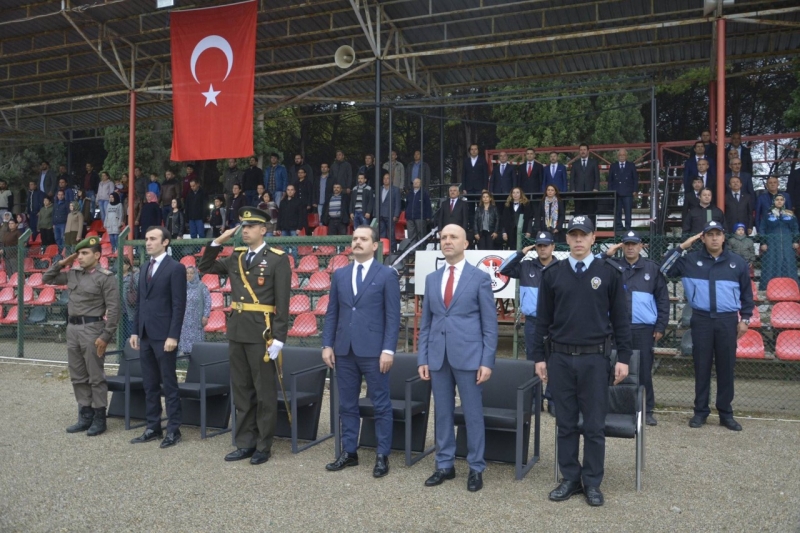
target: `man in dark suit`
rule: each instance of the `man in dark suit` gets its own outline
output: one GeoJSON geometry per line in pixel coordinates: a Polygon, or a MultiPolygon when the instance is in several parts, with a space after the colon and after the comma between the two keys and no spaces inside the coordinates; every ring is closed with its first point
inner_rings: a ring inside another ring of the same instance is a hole
{"type": "MultiPolygon", "coordinates": [[[[579,158],[573,161],[571,172],[571,185],[570,190],[577,192],[597,192],[599,189],[600,177],[598,164],[596,159],[589,157],[590,148],[586,143],[579,145],[579,158]]],[[[589,216],[593,223],[595,224],[596,202],[592,200],[575,200],[575,208],[576,212],[584,213],[589,216]]]]}
{"type": "Polygon", "coordinates": [[[740,223],[744,224],[746,233],[749,234],[753,227],[753,215],[754,209],[753,200],[751,196],[743,191],[741,179],[733,175],[729,180],[730,191],[726,192],[725,201],[725,228],[727,232],[734,233],[734,228],[736,224],[740,223]]]}
{"type": "Polygon", "coordinates": [[[30,179],[29,184],[29,189],[27,193],[25,212],[28,217],[28,221],[31,232],[32,238],[36,239],[38,232],[38,214],[43,206],[45,194],[39,189],[36,181],[30,179]]]}
{"type": "Polygon", "coordinates": [[[416,150],[414,153],[414,161],[408,164],[405,171],[406,189],[410,191],[413,187],[413,179],[420,179],[423,190],[427,190],[430,185],[431,177],[431,172],[430,167],[427,162],[422,161],[422,155],[420,150],[416,150]]]}
{"type": "Polygon", "coordinates": [[[616,203],[615,224],[615,231],[630,230],[632,225],[632,213],[633,197],[638,191],[638,175],[634,163],[627,163],[627,150],[623,148],[618,150],[618,161],[612,164],[608,174],[608,189],[616,192],[617,199],[616,203]],[[625,214],[625,227],[622,226],[622,217],[623,209],[625,214]]]}
{"type": "Polygon", "coordinates": [[[704,146],[706,156],[713,161],[716,161],[717,145],[711,141],[711,133],[709,129],[704,129],[701,133],[701,141],[704,146]]]}
{"type": "Polygon", "coordinates": [[[521,187],[524,192],[531,200],[534,193],[538,194],[542,192],[543,172],[543,165],[535,160],[535,150],[532,148],[526,148],[525,161],[521,164],[517,166],[517,186],[521,187]]]}
{"type": "Polygon", "coordinates": [[[390,249],[394,251],[395,241],[394,234],[395,224],[399,219],[401,208],[401,192],[399,188],[391,184],[391,179],[389,171],[383,171],[382,181],[383,185],[378,193],[380,198],[379,211],[380,216],[379,221],[380,237],[390,239],[390,249]]]}
{"type": "Polygon", "coordinates": [[[554,185],[560,193],[567,191],[568,184],[566,167],[562,164],[558,162],[558,152],[551,152],[549,155],[549,164],[544,167],[543,178],[543,182],[541,192],[545,192],[547,186],[554,185]]]}
{"type": "Polygon", "coordinates": [[[145,247],[150,260],[139,280],[136,310],[133,319],[133,334],[130,338],[131,348],[139,350],[143,384],[146,401],[147,428],[141,436],[134,439],[130,443],[142,443],[162,438],[161,417],[161,393],[163,389],[168,418],[167,433],[159,447],[166,448],[177,444],[181,439],[181,407],[176,372],[177,347],[183,323],[186,304],[186,270],[184,265],[170,257],[166,252],[172,237],[166,227],[150,227],[145,234],[145,247]]]}
{"type": "Polygon", "coordinates": [[[465,160],[463,166],[461,185],[464,194],[477,197],[481,194],[481,191],[488,188],[488,166],[485,159],[479,153],[479,149],[477,144],[471,144],[469,148],[469,155],[465,160]]]}
{"type": "Polygon", "coordinates": [[[38,184],[39,189],[43,194],[52,198],[55,197],[55,193],[58,187],[58,181],[56,172],[50,168],[48,161],[42,161],[40,167],[40,172],[38,184]]]}
{"type": "Polygon", "coordinates": [[[516,176],[516,172],[512,165],[508,161],[508,156],[506,152],[500,152],[499,157],[499,163],[493,167],[490,183],[490,191],[496,197],[504,200],[511,191],[513,187],[517,185],[515,180],[516,176]]]}
{"type": "Polygon", "coordinates": [[[462,227],[467,233],[469,225],[469,218],[471,214],[470,203],[460,198],[459,197],[459,190],[457,185],[451,185],[449,189],[449,196],[447,203],[442,202],[436,216],[436,224],[440,231],[446,226],[450,224],[456,224],[462,227]]]}
{"type": "Polygon", "coordinates": [[[400,296],[399,283],[395,270],[373,261],[380,242],[373,228],[362,226],[354,230],[351,246],[356,262],[334,272],[323,332],[323,344],[322,357],[327,366],[334,369],[338,385],[342,434],[342,452],[335,462],[325,465],[328,471],[338,471],[358,464],[357,448],[360,423],[359,405],[362,377],[367,381],[367,393],[375,408],[375,429],[378,442],[373,476],[377,478],[387,475],[389,471],[388,457],[391,451],[393,417],[390,397],[389,374],[397,344],[400,322],[400,296]]]}
{"type": "MultiPolygon", "coordinates": [[[[726,151],[736,150],[742,166],[742,171],[746,172],[752,175],[753,169],[753,162],[750,150],[742,144],[740,132],[731,132],[731,142],[726,151]]],[[[745,191],[746,189],[746,183],[745,185],[745,191]]]]}
{"type": "Polygon", "coordinates": [[[725,177],[726,181],[726,189],[730,191],[730,184],[729,184],[731,177],[739,177],[741,181],[742,191],[754,199],[755,198],[755,194],[752,177],[751,173],[742,170],[743,164],[742,160],[739,157],[730,159],[729,163],[730,171],[726,173],[725,177]]]}
{"type": "Polygon", "coordinates": [[[425,486],[435,486],[455,477],[454,463],[456,446],[454,427],[455,389],[457,385],[466,424],[469,471],[467,489],[473,493],[483,488],[482,473],[487,465],[484,458],[485,442],[484,415],[482,401],[482,385],[490,378],[494,364],[497,345],[497,317],[494,297],[489,276],[466,261],[464,252],[469,244],[463,229],[455,225],[448,225],[441,230],[441,248],[446,260],[444,267],[428,275],[425,281],[425,293],[419,335],[418,366],[421,379],[431,380],[435,406],[436,470],[425,482],[425,486]]]}
{"type": "Polygon", "coordinates": [[[703,179],[697,175],[692,182],[692,188],[689,192],[685,193],[683,209],[683,218],[687,217],[689,211],[700,203],[700,193],[703,188],[703,179]]]}
{"type": "Polygon", "coordinates": [[[697,174],[691,179],[693,181],[698,178],[702,180],[703,188],[707,188],[711,190],[713,195],[713,201],[716,201],[716,175],[709,171],[710,161],[705,159],[697,160],[697,174]]]}
{"type": "MultiPolygon", "coordinates": [[[[766,190],[756,198],[755,205],[756,217],[754,222],[757,227],[760,223],[764,214],[772,208],[775,196],[779,193],[779,181],[777,176],[769,176],[766,181],[766,190]]],[[[788,192],[782,193],[785,200],[785,208],[792,210],[792,201],[791,196],[788,192]]]]}
{"type": "Polygon", "coordinates": [[[684,190],[687,191],[691,188],[691,182],[694,176],[698,175],[698,161],[705,158],[708,162],[708,167],[707,171],[712,175],[716,176],[716,167],[713,159],[706,154],[705,147],[702,141],[697,141],[694,145],[694,155],[688,158],[684,164],[683,180],[684,186],[684,190]]]}

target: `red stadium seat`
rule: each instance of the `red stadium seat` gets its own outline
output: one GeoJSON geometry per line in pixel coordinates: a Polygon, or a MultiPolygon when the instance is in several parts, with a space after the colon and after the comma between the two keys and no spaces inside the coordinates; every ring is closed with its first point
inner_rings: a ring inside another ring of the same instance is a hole
{"type": "Polygon", "coordinates": [[[352,248],[349,246],[342,251],[341,255],[348,256],[350,256],[352,253],[352,248]]]}
{"type": "Polygon", "coordinates": [[[41,272],[36,272],[26,279],[25,284],[28,286],[35,288],[41,287],[43,284],[43,276],[41,272]]]}
{"type": "Polygon", "coordinates": [[[778,329],[800,329],[800,303],[794,302],[778,302],[772,307],[771,318],[771,326],[778,329]]]}
{"type": "Polygon", "coordinates": [[[195,254],[195,257],[199,259],[200,258],[203,256],[206,249],[206,248],[207,247],[203,246],[200,251],[199,253],[195,254]]]}
{"type": "Polygon", "coordinates": [[[42,289],[38,296],[30,305],[51,305],[56,302],[55,289],[49,286],[42,289]]]}
{"type": "Polygon", "coordinates": [[[16,287],[18,284],[18,273],[15,272],[8,278],[4,286],[7,287],[16,287]]]}
{"type": "Polygon", "coordinates": [[[330,290],[331,284],[330,279],[330,275],[326,272],[315,272],[310,278],[307,284],[303,288],[304,290],[313,291],[326,291],[330,290]]]}
{"type": "Polygon", "coordinates": [[[230,293],[232,289],[231,288],[231,284],[230,277],[228,277],[224,285],[220,287],[219,292],[224,293],[230,293]]]}
{"type": "Polygon", "coordinates": [[[104,233],[101,237],[100,244],[101,242],[101,245],[105,243],[109,243],[110,245],[110,237],[108,233],[104,233]]]}
{"type": "Polygon", "coordinates": [[[326,271],[330,273],[340,268],[348,266],[350,262],[346,255],[335,255],[328,264],[326,271]]]}
{"type": "Polygon", "coordinates": [[[318,246],[314,254],[318,256],[332,256],[336,255],[336,247],[329,245],[318,246]]]}
{"type": "Polygon", "coordinates": [[[34,292],[33,287],[29,286],[30,285],[25,285],[23,288],[23,302],[26,304],[30,304],[34,299],[34,292]]]}
{"type": "Polygon", "coordinates": [[[751,285],[754,301],[759,302],[757,301],[761,301],[758,292],[757,284],[755,282],[751,280],[751,285]]]}
{"type": "Polygon", "coordinates": [[[4,288],[0,291],[0,304],[6,304],[16,302],[17,298],[15,294],[14,288],[9,286],[4,288]]]}
{"type": "Polygon", "coordinates": [[[226,325],[225,314],[220,310],[213,310],[210,315],[208,322],[204,328],[204,331],[209,333],[218,332],[226,332],[226,325]]]}
{"type": "Polygon", "coordinates": [[[297,247],[298,248],[297,252],[299,256],[305,256],[310,255],[314,253],[314,246],[302,245],[297,247]]]}
{"type": "Polygon", "coordinates": [[[317,255],[306,255],[302,257],[298,266],[294,271],[298,273],[310,274],[319,271],[319,263],[317,255]]]}
{"type": "MultiPolygon", "coordinates": [[[[95,232],[96,235],[99,235],[105,233],[105,229],[103,223],[103,221],[98,219],[93,221],[89,226],[90,232],[95,232]]],[[[87,234],[88,237],[88,231],[87,234]]]]}
{"type": "Polygon", "coordinates": [[[219,277],[214,274],[207,274],[202,277],[201,281],[205,284],[209,291],[215,291],[220,288],[219,277]]]}
{"type": "Polygon", "coordinates": [[[318,332],[316,318],[312,313],[304,313],[297,316],[294,321],[291,328],[288,333],[288,336],[293,337],[308,337],[318,335],[318,332]]]}
{"type": "Polygon", "coordinates": [[[309,227],[311,228],[315,228],[319,226],[319,219],[316,212],[307,216],[307,222],[309,227]]]}
{"type": "Polygon", "coordinates": [[[380,238],[381,242],[383,246],[383,257],[389,256],[390,252],[390,240],[387,238],[380,238]]]}
{"type": "Polygon", "coordinates": [[[749,328],[753,329],[762,328],[762,323],[761,316],[757,306],[754,306],[753,310],[753,314],[751,318],[749,328]]]}
{"type": "Polygon", "coordinates": [[[186,267],[194,267],[196,266],[196,262],[195,257],[191,255],[186,255],[188,256],[185,256],[180,259],[180,263],[184,265],[186,267]]]}
{"type": "Polygon", "coordinates": [[[297,273],[296,272],[292,272],[291,281],[291,289],[299,289],[300,285],[299,284],[299,278],[297,273]]]}
{"type": "Polygon", "coordinates": [[[233,254],[234,248],[233,246],[225,246],[221,252],[220,253],[218,257],[227,257],[233,254]]]}
{"type": "Polygon", "coordinates": [[[320,225],[316,227],[315,227],[312,233],[313,236],[327,236],[328,234],[328,227],[326,226],[320,225]]]}
{"type": "Polygon", "coordinates": [[[55,256],[58,255],[58,245],[54,244],[50,244],[52,245],[48,245],[43,254],[44,259],[45,258],[51,259],[55,256]]]}
{"type": "Polygon", "coordinates": [[[5,317],[0,318],[0,324],[9,325],[16,324],[18,320],[18,307],[13,305],[9,310],[5,317]]]}
{"type": "Polygon", "coordinates": [[[25,257],[23,263],[23,267],[24,271],[29,273],[37,270],[35,267],[33,259],[30,257],[25,257]]]}
{"type": "Polygon", "coordinates": [[[289,305],[289,313],[292,315],[298,315],[304,313],[310,312],[310,301],[308,296],[303,294],[299,294],[291,297],[289,305]]]}
{"type": "Polygon", "coordinates": [[[394,232],[395,230],[395,239],[398,243],[405,239],[406,220],[405,211],[401,211],[400,217],[395,224],[394,232]]]}
{"type": "Polygon", "coordinates": [[[763,339],[759,332],[752,330],[748,330],[742,337],[738,339],[737,346],[736,357],[740,359],[765,359],[765,351],[763,339]]]}
{"type": "Polygon", "coordinates": [[[790,278],[773,278],[768,282],[767,289],[767,299],[774,302],[787,301],[800,301],[800,290],[796,281],[790,278]]]}
{"type": "Polygon", "coordinates": [[[4,270],[0,270],[0,287],[5,286],[8,280],[6,272],[4,270]]]}
{"type": "Polygon", "coordinates": [[[100,268],[101,267],[107,269],[109,269],[109,261],[108,257],[101,257],[99,261],[100,268]]]}
{"type": "Polygon", "coordinates": [[[800,330],[790,330],[781,332],[778,336],[776,343],[775,351],[777,358],[783,360],[800,361],[800,330]]]}
{"type": "Polygon", "coordinates": [[[295,268],[295,261],[294,256],[290,255],[288,255],[289,263],[290,263],[290,267],[293,271],[295,268]]]}
{"type": "Polygon", "coordinates": [[[94,236],[98,236],[98,232],[90,229],[84,236],[84,238],[88,238],[94,236]]]}
{"type": "Polygon", "coordinates": [[[314,309],[313,314],[316,316],[323,316],[326,314],[329,303],[329,296],[330,295],[326,294],[319,298],[314,309]]]}
{"type": "Polygon", "coordinates": [[[212,312],[218,310],[224,309],[224,295],[220,292],[211,292],[211,308],[212,312]]]}
{"type": "Polygon", "coordinates": [[[41,234],[38,234],[34,240],[34,238],[30,238],[28,242],[28,245],[32,247],[35,246],[40,247],[41,245],[41,234]]]}

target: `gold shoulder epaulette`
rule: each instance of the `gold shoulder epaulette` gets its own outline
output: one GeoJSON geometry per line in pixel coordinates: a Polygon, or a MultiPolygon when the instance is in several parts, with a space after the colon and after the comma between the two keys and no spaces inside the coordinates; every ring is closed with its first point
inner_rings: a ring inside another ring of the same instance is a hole
{"type": "Polygon", "coordinates": [[[248,247],[244,246],[240,247],[235,247],[234,250],[236,252],[243,252],[247,251],[248,247]]]}
{"type": "Polygon", "coordinates": [[[270,251],[278,255],[284,255],[285,253],[284,251],[273,247],[270,247],[270,251]]]}

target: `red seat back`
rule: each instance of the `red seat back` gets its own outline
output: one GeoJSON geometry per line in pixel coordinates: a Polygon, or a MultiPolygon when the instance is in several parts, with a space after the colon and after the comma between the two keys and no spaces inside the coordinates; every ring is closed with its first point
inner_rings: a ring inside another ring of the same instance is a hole
{"type": "Polygon", "coordinates": [[[305,290],[318,291],[324,291],[330,289],[330,277],[328,273],[323,271],[318,271],[313,274],[310,278],[308,284],[304,288],[305,290]]]}
{"type": "Polygon", "coordinates": [[[289,313],[294,315],[298,315],[302,313],[310,312],[310,301],[308,296],[303,294],[299,294],[291,297],[289,305],[289,313]]]}
{"type": "Polygon", "coordinates": [[[319,266],[318,257],[315,255],[306,255],[302,257],[298,266],[295,270],[301,273],[311,273],[315,272],[319,270],[319,266]]]}
{"type": "Polygon", "coordinates": [[[760,333],[753,330],[748,330],[742,337],[738,339],[737,346],[736,357],[742,359],[765,359],[765,354],[764,343],[760,333]]]}
{"type": "Polygon", "coordinates": [[[220,292],[211,292],[211,311],[222,309],[224,306],[224,294],[220,292]]]}
{"type": "Polygon", "coordinates": [[[330,295],[326,294],[319,298],[316,304],[314,311],[314,314],[318,316],[323,316],[326,314],[329,303],[329,296],[330,295]]]}
{"type": "Polygon", "coordinates": [[[800,361],[800,330],[790,330],[781,332],[778,336],[776,343],[775,353],[778,359],[785,360],[800,361]]]}
{"type": "Polygon", "coordinates": [[[767,300],[778,302],[783,301],[800,301],[800,290],[796,281],[791,278],[773,278],[768,282],[767,289],[767,300]]]}
{"type": "Polygon", "coordinates": [[[304,313],[297,316],[294,321],[291,328],[288,333],[289,336],[298,337],[307,337],[317,335],[318,333],[316,318],[312,313],[304,313]]]}
{"type": "Polygon", "coordinates": [[[774,304],[771,314],[771,324],[774,328],[781,329],[800,329],[800,303],[794,302],[781,302],[774,304]]]}

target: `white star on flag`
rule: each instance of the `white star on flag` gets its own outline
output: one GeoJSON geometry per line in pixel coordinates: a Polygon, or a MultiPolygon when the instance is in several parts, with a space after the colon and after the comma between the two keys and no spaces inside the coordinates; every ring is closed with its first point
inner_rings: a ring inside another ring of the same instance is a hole
{"type": "Polygon", "coordinates": [[[207,106],[212,102],[216,107],[217,103],[216,98],[220,93],[222,91],[215,91],[212,84],[211,84],[208,92],[200,93],[207,98],[206,99],[205,106],[207,106]]]}

